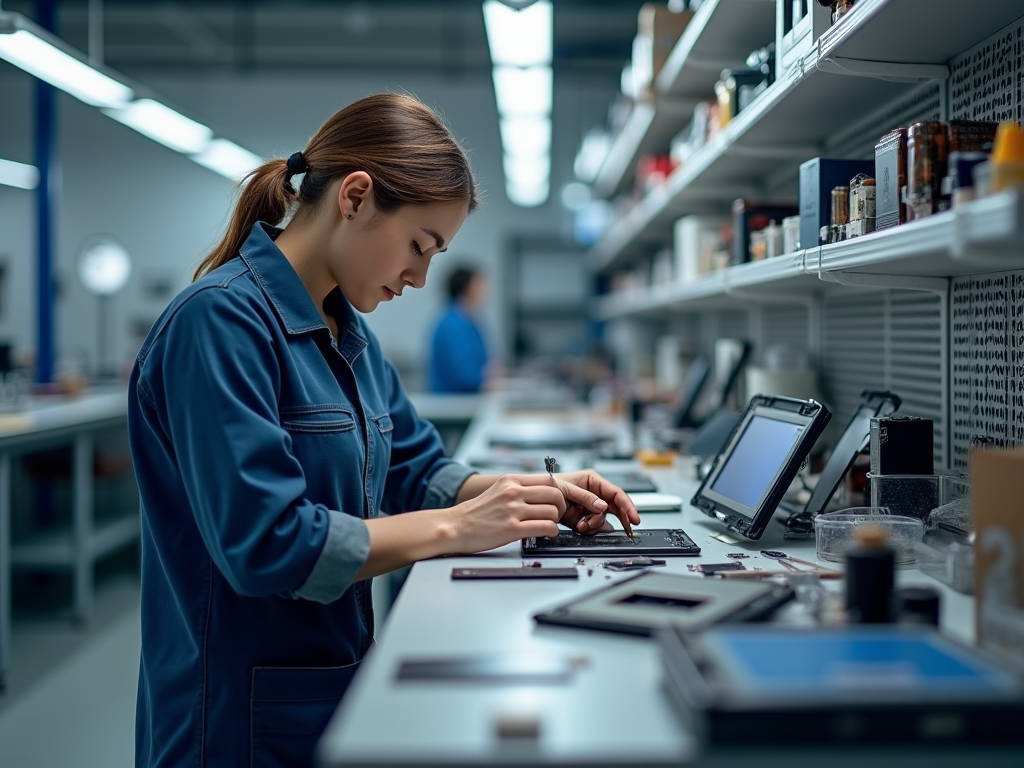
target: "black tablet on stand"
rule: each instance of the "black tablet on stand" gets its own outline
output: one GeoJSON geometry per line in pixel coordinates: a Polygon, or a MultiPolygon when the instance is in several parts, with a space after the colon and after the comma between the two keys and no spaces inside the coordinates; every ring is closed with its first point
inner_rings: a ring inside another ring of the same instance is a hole
{"type": "Polygon", "coordinates": [[[725,523],[729,528],[750,539],[758,540],[830,418],[831,412],[823,405],[813,400],[803,400],[778,396],[756,395],[750,402],[742,417],[691,502],[704,513],[725,523]]]}

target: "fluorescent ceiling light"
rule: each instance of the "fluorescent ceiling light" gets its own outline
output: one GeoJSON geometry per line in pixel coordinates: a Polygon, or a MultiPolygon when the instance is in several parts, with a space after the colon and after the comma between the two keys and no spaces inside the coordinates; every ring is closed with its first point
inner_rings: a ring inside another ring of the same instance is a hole
{"type": "Polygon", "coordinates": [[[542,183],[547,184],[550,176],[550,156],[545,154],[537,156],[514,156],[506,154],[503,159],[504,174],[507,182],[523,186],[534,186],[542,183]]]}
{"type": "Polygon", "coordinates": [[[532,185],[525,185],[517,184],[511,181],[506,181],[506,194],[510,201],[515,204],[522,207],[534,207],[542,204],[547,200],[549,192],[549,186],[547,181],[532,185]]]}
{"type": "Polygon", "coordinates": [[[503,117],[526,116],[550,116],[552,109],[553,77],[551,67],[536,67],[528,69],[520,69],[512,67],[496,67],[493,71],[494,84],[499,115],[503,117]]]}
{"type": "Polygon", "coordinates": [[[122,106],[131,100],[133,93],[132,89],[91,67],[27,30],[21,29],[9,34],[0,34],[0,57],[38,78],[92,106],[114,108],[122,106]]]}
{"type": "Polygon", "coordinates": [[[263,159],[251,152],[223,138],[216,138],[200,153],[192,156],[193,160],[199,164],[236,182],[243,180],[246,175],[263,163],[263,159]]]}
{"type": "Polygon", "coordinates": [[[546,0],[539,0],[523,10],[516,10],[496,0],[488,0],[482,4],[487,37],[493,64],[525,67],[552,64],[552,4],[546,0]]]}
{"type": "Polygon", "coordinates": [[[0,159],[0,184],[27,190],[35,189],[39,182],[39,173],[37,168],[31,165],[0,159]]]}
{"type": "Polygon", "coordinates": [[[515,155],[538,155],[550,152],[552,128],[550,118],[544,117],[516,117],[500,119],[500,131],[503,148],[505,153],[515,155]]]}
{"type": "Polygon", "coordinates": [[[121,109],[103,110],[112,118],[134,129],[152,139],[174,150],[188,154],[196,154],[205,151],[213,136],[211,129],[151,99],[141,99],[130,104],[121,109]]]}

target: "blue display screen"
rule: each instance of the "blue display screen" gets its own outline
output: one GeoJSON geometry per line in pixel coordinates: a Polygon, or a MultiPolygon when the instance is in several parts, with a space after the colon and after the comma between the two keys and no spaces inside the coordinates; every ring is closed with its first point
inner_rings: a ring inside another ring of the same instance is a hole
{"type": "Polygon", "coordinates": [[[716,647],[735,673],[736,683],[749,690],[778,695],[797,692],[825,694],[829,691],[993,690],[1006,686],[1011,676],[1001,679],[987,665],[962,653],[952,651],[932,637],[906,636],[890,632],[802,632],[765,630],[745,633],[724,631],[712,633],[716,647]]]}
{"type": "Polygon", "coordinates": [[[754,415],[748,423],[726,462],[711,487],[714,492],[755,510],[801,434],[802,425],[754,415]]]}

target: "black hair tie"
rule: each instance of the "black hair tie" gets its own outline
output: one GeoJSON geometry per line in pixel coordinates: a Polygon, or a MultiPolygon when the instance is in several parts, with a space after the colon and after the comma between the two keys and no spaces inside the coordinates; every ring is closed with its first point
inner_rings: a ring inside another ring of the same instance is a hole
{"type": "Polygon", "coordinates": [[[287,162],[287,169],[290,176],[305,173],[309,169],[305,158],[302,152],[300,151],[291,155],[287,162]]]}

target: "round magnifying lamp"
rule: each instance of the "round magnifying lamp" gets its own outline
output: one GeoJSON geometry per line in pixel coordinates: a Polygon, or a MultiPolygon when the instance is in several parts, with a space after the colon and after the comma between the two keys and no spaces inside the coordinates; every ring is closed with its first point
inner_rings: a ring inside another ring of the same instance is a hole
{"type": "Polygon", "coordinates": [[[76,269],[79,280],[87,291],[97,297],[97,336],[95,376],[101,380],[116,376],[116,366],[110,366],[110,350],[112,346],[112,297],[127,285],[132,269],[131,259],[126,249],[114,238],[108,235],[97,235],[87,239],[79,250],[76,269]]]}

